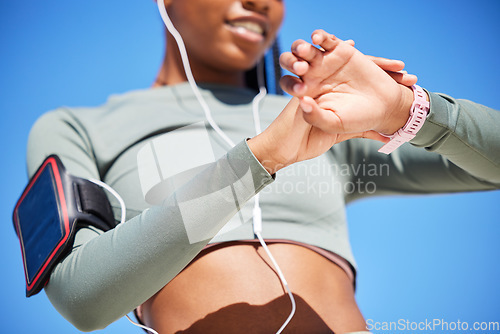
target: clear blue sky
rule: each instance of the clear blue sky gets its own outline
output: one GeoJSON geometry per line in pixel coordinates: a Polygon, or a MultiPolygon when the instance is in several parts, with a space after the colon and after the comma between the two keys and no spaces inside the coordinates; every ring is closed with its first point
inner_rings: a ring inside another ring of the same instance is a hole
{"type": "MultiPolygon", "coordinates": [[[[162,57],[163,29],[153,1],[88,0],[84,1],[4,1],[0,2],[0,133],[2,146],[0,220],[0,248],[4,257],[1,282],[2,333],[79,333],[52,308],[44,293],[26,300],[20,248],[11,223],[11,211],[27,180],[25,166],[25,148],[28,132],[35,119],[45,112],[62,105],[77,106],[102,104],[109,94],[147,87],[152,83],[162,57]]],[[[500,191],[482,193],[384,198],[356,202],[348,207],[351,240],[359,266],[357,297],[365,318],[381,322],[408,320],[412,322],[439,319],[449,322],[500,321],[500,267],[500,191]]],[[[364,53],[401,59],[406,62],[408,71],[418,75],[420,84],[428,89],[475,101],[499,109],[500,73],[500,0],[450,1],[381,1],[287,0],[288,14],[281,35],[282,49],[288,47],[295,38],[307,38],[314,29],[323,28],[341,37],[354,39],[358,48],[364,53]]],[[[142,333],[123,319],[107,327],[102,333],[142,333]]]]}

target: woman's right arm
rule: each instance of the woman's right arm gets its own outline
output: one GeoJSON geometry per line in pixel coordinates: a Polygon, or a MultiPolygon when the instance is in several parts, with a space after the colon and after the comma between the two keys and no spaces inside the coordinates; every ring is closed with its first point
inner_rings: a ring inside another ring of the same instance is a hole
{"type": "MultiPolygon", "coordinates": [[[[103,328],[131,311],[158,291],[181,271],[238,210],[233,194],[236,194],[240,205],[274,180],[254,157],[247,144],[244,140],[219,160],[210,165],[158,206],[149,209],[109,231],[103,232],[94,228],[82,228],[77,233],[72,251],[55,269],[45,290],[52,304],[65,318],[81,331],[90,331],[103,328]]],[[[31,177],[47,155],[57,154],[71,174],[79,177],[100,179],[90,140],[81,124],[63,109],[47,114],[40,118],[31,131],[28,146],[28,171],[31,177]]]]}

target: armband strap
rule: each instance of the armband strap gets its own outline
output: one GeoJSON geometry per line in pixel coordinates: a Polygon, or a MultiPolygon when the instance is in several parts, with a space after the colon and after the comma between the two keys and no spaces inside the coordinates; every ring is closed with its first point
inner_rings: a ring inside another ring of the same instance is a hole
{"type": "Polygon", "coordinates": [[[389,154],[398,148],[398,147],[414,138],[423,125],[427,116],[429,109],[429,103],[425,97],[425,93],[421,87],[417,85],[413,85],[412,88],[414,95],[414,100],[410,110],[409,118],[406,124],[394,134],[389,136],[382,134],[384,136],[390,138],[390,141],[380,148],[378,152],[389,154]]]}
{"type": "Polygon", "coordinates": [[[13,223],[20,242],[26,281],[26,293],[27,297],[37,294],[46,284],[54,267],[66,257],[72,249],[76,231],[82,227],[94,226],[102,231],[106,231],[115,227],[116,223],[108,198],[101,188],[88,180],[70,175],[65,169],[60,159],[55,155],[51,155],[43,163],[31,179],[17,203],[13,213],[13,223]]]}

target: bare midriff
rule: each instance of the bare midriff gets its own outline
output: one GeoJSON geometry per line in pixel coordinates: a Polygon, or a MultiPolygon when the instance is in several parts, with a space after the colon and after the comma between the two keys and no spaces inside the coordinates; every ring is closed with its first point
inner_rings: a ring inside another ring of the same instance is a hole
{"type": "MultiPolygon", "coordinates": [[[[142,319],[144,323],[162,334],[177,333],[275,333],[287,318],[291,310],[291,301],[264,250],[258,243],[229,242],[204,250],[191,264],[141,307],[142,319]]],[[[297,308],[295,315],[283,333],[305,333],[312,334],[356,332],[366,330],[365,321],[355,301],[353,284],[344,270],[330,260],[307,248],[295,244],[273,243],[268,246],[280,267],[296,300],[297,308]]]]}

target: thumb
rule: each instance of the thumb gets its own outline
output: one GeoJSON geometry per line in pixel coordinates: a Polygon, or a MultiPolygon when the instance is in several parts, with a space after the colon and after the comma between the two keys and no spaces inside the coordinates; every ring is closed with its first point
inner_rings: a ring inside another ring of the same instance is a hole
{"type": "Polygon", "coordinates": [[[327,133],[333,134],[338,133],[345,133],[343,126],[342,121],[334,111],[322,109],[317,103],[314,99],[308,96],[305,96],[300,99],[300,106],[303,111],[303,117],[306,122],[315,127],[327,133]]]}
{"type": "Polygon", "coordinates": [[[303,112],[303,117],[306,122],[315,127],[329,134],[338,134],[338,142],[354,138],[365,138],[378,141],[385,143],[389,142],[389,138],[375,131],[371,130],[362,132],[346,133],[342,121],[334,111],[322,109],[315,100],[310,97],[306,96],[300,99],[300,106],[303,112]]]}

